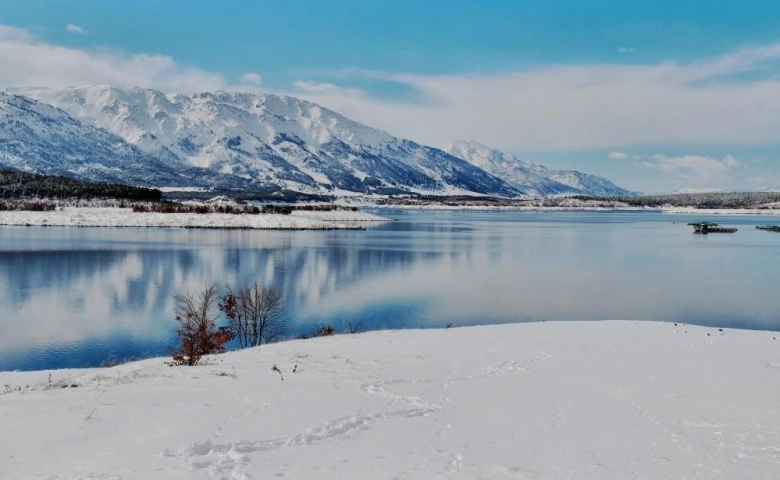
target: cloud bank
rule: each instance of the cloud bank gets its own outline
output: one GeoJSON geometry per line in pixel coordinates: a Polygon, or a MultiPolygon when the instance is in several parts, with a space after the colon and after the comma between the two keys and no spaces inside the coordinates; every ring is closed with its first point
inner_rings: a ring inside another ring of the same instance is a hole
{"type": "MultiPolygon", "coordinates": [[[[351,68],[324,76],[319,71],[317,81],[299,80],[289,87],[272,90],[312,100],[366,124],[424,144],[440,146],[454,139],[473,138],[489,146],[510,152],[578,151],[603,149],[616,154],[635,146],[704,145],[719,147],[778,144],[780,122],[780,43],[743,49],[717,57],[684,63],[670,61],[653,64],[586,64],[541,66],[494,73],[438,75],[378,72],[351,68]],[[372,93],[371,83],[397,85],[408,96],[388,98],[372,93]]],[[[225,89],[255,90],[263,83],[260,74],[247,72],[234,85],[223,75],[194,67],[183,66],[167,55],[135,54],[107,49],[84,49],[64,47],[45,42],[24,29],[0,25],[0,87],[12,87],[105,84],[130,85],[184,93],[225,89]]]]}
{"type": "Polygon", "coordinates": [[[0,74],[0,87],[76,86],[98,84],[126,85],[153,88],[175,92],[191,92],[224,89],[228,84],[223,76],[196,68],[183,67],[167,56],[143,54],[128,54],[123,52],[104,50],[91,50],[61,47],[40,41],[26,30],[0,25],[0,74]]]}
{"type": "Polygon", "coordinates": [[[657,170],[663,173],[676,175],[683,179],[711,181],[725,180],[733,170],[745,166],[730,154],[719,160],[708,156],[694,155],[675,156],[671,157],[657,153],[650,158],[636,163],[637,167],[657,170]]]}
{"type": "Polygon", "coordinates": [[[685,64],[670,62],[647,65],[598,64],[548,66],[495,74],[451,75],[420,75],[351,70],[341,74],[396,83],[412,91],[414,100],[402,101],[381,99],[362,89],[340,87],[334,83],[298,82],[290,93],[318,102],[365,123],[378,126],[395,134],[433,145],[442,145],[453,139],[475,138],[488,145],[507,151],[568,151],[621,148],[626,146],[693,143],[720,146],[734,146],[777,143],[780,129],[780,81],[774,72],[780,65],[780,44],[744,49],[723,56],[685,64]]]}

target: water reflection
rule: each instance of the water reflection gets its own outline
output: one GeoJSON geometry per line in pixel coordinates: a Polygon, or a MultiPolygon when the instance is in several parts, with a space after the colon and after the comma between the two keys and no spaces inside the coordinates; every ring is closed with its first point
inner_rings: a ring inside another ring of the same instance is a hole
{"type": "Polygon", "coordinates": [[[735,218],[728,221],[744,226],[736,236],[692,236],[683,225],[689,219],[656,214],[497,212],[399,212],[388,212],[399,220],[365,232],[281,232],[127,229],[0,228],[0,353],[0,370],[96,365],[105,359],[162,355],[173,342],[173,295],[200,288],[208,281],[239,286],[256,281],[282,289],[288,301],[291,333],[309,333],[315,323],[330,323],[342,331],[350,323],[361,323],[365,329],[477,324],[562,319],[651,319],[715,325],[778,329],[780,304],[773,290],[780,280],[780,236],[752,230],[753,218],[735,218]]]}

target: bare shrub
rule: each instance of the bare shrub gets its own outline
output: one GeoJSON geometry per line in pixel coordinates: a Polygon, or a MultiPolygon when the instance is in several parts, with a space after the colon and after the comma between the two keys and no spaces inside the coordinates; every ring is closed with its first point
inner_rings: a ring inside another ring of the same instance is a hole
{"type": "Polygon", "coordinates": [[[176,320],[179,324],[176,334],[180,341],[180,349],[169,349],[175,365],[184,365],[193,366],[198,364],[201,358],[205,355],[225,352],[224,345],[230,338],[230,334],[223,329],[219,329],[216,325],[217,316],[213,315],[213,306],[217,298],[217,289],[215,285],[209,284],[195,294],[188,293],[175,296],[176,308],[175,306],[176,320]]]}
{"type": "Polygon", "coordinates": [[[316,325],[314,330],[313,337],[318,337],[331,336],[335,334],[336,332],[335,328],[329,324],[325,324],[321,325],[316,325]]]}
{"type": "Polygon", "coordinates": [[[219,308],[225,315],[228,321],[228,328],[232,336],[238,340],[240,348],[252,347],[271,342],[281,339],[286,333],[287,329],[282,317],[287,305],[280,291],[272,287],[264,287],[256,282],[251,286],[238,289],[234,291],[229,287],[227,293],[222,296],[219,308]]]}

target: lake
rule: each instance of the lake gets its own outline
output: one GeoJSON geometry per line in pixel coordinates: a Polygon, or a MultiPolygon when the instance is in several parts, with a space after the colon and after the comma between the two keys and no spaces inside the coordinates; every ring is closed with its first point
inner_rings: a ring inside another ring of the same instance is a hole
{"type": "Polygon", "coordinates": [[[357,323],[361,329],[434,328],[465,325],[563,320],[639,319],[780,331],[780,234],[755,230],[755,225],[778,221],[777,217],[676,215],[649,212],[396,210],[384,209],[374,212],[395,220],[360,231],[293,231],[0,227],[0,370],[98,366],[104,362],[167,355],[167,347],[175,345],[174,294],[194,292],[210,281],[235,287],[258,282],[281,289],[289,305],[285,314],[291,336],[311,333],[316,324],[331,324],[340,332],[357,323]],[[687,221],[708,220],[740,228],[736,234],[693,235],[687,221]]]}

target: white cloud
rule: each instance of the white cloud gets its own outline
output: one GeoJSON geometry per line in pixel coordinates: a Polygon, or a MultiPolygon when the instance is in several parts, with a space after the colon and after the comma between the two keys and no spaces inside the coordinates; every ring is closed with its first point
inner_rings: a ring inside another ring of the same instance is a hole
{"type": "Polygon", "coordinates": [[[634,48],[630,47],[618,47],[617,50],[620,53],[629,53],[634,52],[634,48]]]}
{"type": "Polygon", "coordinates": [[[241,81],[246,84],[248,84],[256,86],[260,86],[262,83],[262,78],[259,74],[250,72],[245,74],[241,77],[241,81]]]}
{"type": "Polygon", "coordinates": [[[73,24],[69,24],[67,25],[66,26],[66,30],[71,33],[76,33],[82,35],[86,35],[86,31],[81,27],[77,25],[73,24]]]}
{"type": "Polygon", "coordinates": [[[288,94],[302,96],[369,125],[377,126],[393,134],[431,145],[443,145],[454,139],[479,138],[487,145],[507,151],[550,151],[596,149],[620,146],[693,143],[732,147],[776,142],[780,124],[780,78],[758,70],[764,66],[780,64],[780,44],[740,50],[720,57],[684,64],[669,62],[644,65],[598,64],[547,66],[494,74],[452,75],[397,74],[353,69],[337,72],[329,83],[298,81],[288,94]],[[397,83],[412,93],[409,100],[385,99],[360,89],[338,85],[346,77],[397,83]],[[749,71],[754,73],[749,79],[733,80],[732,75],[749,71]]]}
{"type": "Polygon", "coordinates": [[[676,156],[670,157],[660,154],[656,154],[651,157],[651,161],[646,161],[640,162],[637,167],[654,169],[666,174],[673,174],[685,179],[704,180],[715,180],[727,178],[733,169],[738,168],[744,165],[731,155],[725,156],[722,161],[708,156],[692,155],[676,156]]]}
{"type": "Polygon", "coordinates": [[[223,76],[195,68],[183,67],[167,56],[148,54],[135,54],[106,50],[90,50],[62,47],[40,41],[26,30],[0,25],[0,79],[0,87],[71,86],[97,84],[127,85],[160,89],[164,91],[183,92],[211,91],[227,88],[228,84],[223,76]]]}
{"type": "MultiPolygon", "coordinates": [[[[776,143],[780,124],[780,79],[771,74],[780,63],[780,43],[736,51],[719,57],[687,63],[666,62],[644,65],[597,64],[555,65],[489,74],[429,75],[378,72],[350,68],[336,73],[330,82],[298,81],[289,89],[278,91],[312,100],[366,124],[421,143],[440,146],[454,139],[476,138],[493,147],[512,152],[627,148],[631,146],[693,143],[732,147],[776,143]],[[411,93],[407,100],[381,98],[364,89],[338,85],[356,79],[397,84],[411,93]],[[751,71],[751,75],[736,82],[730,75],[751,71]]],[[[262,78],[252,71],[242,76],[240,85],[231,85],[223,75],[180,64],[167,55],[135,54],[106,49],[83,49],[63,47],[41,41],[26,30],[0,24],[0,87],[14,87],[113,84],[155,88],[173,93],[231,89],[254,90],[262,83],[262,78]]],[[[728,168],[728,159],[717,160],[728,168]]]]}
{"type": "Polygon", "coordinates": [[[608,158],[614,160],[624,160],[628,158],[628,154],[627,154],[623,152],[616,151],[612,151],[614,152],[609,153],[608,158]]]}
{"type": "Polygon", "coordinates": [[[18,28],[10,26],[0,24],[0,42],[30,42],[34,39],[31,34],[25,30],[18,28]]]}

